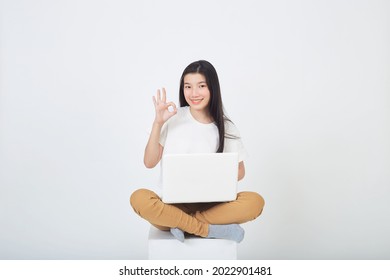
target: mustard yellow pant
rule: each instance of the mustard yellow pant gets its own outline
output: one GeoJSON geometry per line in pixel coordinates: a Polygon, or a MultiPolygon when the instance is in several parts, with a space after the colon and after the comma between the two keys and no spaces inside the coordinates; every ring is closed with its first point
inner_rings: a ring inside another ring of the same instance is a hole
{"type": "Polygon", "coordinates": [[[156,227],[162,230],[168,230],[176,227],[188,233],[204,237],[208,236],[208,224],[239,224],[253,220],[261,214],[265,203],[263,198],[255,192],[239,192],[236,200],[229,202],[207,203],[197,203],[167,204],[163,203],[158,195],[152,191],[147,189],[139,189],[132,193],[130,199],[130,203],[136,213],[156,227]]]}

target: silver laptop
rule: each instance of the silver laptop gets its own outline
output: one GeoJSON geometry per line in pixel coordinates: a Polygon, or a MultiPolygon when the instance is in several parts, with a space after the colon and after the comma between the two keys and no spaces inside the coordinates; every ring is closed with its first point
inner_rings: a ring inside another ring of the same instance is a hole
{"type": "Polygon", "coordinates": [[[162,200],[166,203],[181,203],[204,202],[214,202],[231,201],[236,199],[237,192],[238,162],[238,153],[211,153],[209,154],[172,154],[164,155],[162,161],[162,200]]]}

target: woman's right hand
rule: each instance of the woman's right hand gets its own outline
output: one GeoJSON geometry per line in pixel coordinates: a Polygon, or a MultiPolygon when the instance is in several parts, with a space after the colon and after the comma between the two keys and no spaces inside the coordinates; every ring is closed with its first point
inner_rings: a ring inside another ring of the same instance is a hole
{"type": "Polygon", "coordinates": [[[171,102],[166,102],[166,93],[165,88],[162,88],[162,97],[160,90],[157,90],[157,95],[153,97],[153,101],[155,108],[155,113],[156,113],[154,122],[160,125],[162,125],[170,118],[177,113],[177,109],[175,103],[171,102]]]}

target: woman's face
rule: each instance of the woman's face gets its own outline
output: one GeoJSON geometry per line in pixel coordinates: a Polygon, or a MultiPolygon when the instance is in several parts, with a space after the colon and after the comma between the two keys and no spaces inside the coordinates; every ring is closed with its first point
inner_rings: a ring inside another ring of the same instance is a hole
{"type": "Polygon", "coordinates": [[[210,92],[208,87],[206,81],[205,77],[201,74],[197,73],[190,73],[185,75],[184,80],[184,86],[183,90],[185,99],[191,108],[198,111],[203,111],[207,110],[210,99],[210,92]]]}

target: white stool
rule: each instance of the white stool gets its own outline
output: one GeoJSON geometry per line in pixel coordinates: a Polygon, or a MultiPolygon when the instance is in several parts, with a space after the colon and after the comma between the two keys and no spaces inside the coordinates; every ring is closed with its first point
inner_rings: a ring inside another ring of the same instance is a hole
{"type": "Polygon", "coordinates": [[[152,226],[150,228],[148,242],[148,256],[150,260],[226,260],[232,260],[237,259],[237,244],[235,241],[220,239],[208,239],[192,236],[186,236],[184,243],[179,241],[168,231],[162,231],[152,226]]]}

